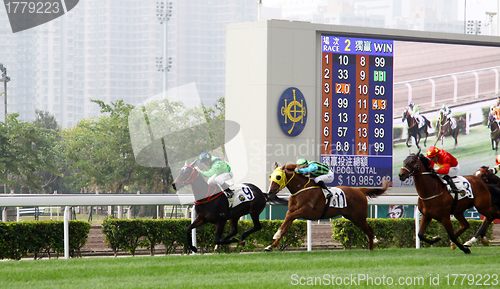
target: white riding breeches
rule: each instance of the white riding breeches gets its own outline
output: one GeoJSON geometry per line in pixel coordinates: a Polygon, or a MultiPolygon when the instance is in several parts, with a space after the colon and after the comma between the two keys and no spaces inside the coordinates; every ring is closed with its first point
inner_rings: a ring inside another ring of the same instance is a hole
{"type": "Polygon", "coordinates": [[[334,175],[333,171],[329,171],[327,174],[321,175],[313,179],[317,183],[321,181],[323,181],[325,184],[330,183],[334,181],[334,175]]]}
{"type": "Polygon", "coordinates": [[[229,173],[223,173],[219,175],[214,175],[209,178],[207,182],[212,185],[222,185],[227,181],[234,177],[233,176],[232,172],[227,172],[229,173]]]}
{"type": "MultiPolygon", "coordinates": [[[[455,177],[459,175],[460,167],[457,163],[457,166],[455,167],[451,167],[448,174],[446,175],[449,175],[451,177],[455,177]]],[[[437,174],[441,176],[441,177],[445,175],[441,174],[437,174]]]]}

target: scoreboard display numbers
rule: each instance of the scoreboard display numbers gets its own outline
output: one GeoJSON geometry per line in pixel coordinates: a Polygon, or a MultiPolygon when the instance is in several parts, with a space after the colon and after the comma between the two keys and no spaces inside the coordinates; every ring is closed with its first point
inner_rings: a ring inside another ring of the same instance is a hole
{"type": "Polygon", "coordinates": [[[393,41],[389,40],[343,37],[328,35],[321,35],[322,78],[321,141],[321,162],[328,165],[335,174],[335,180],[328,185],[335,186],[339,185],[356,186],[381,186],[383,176],[392,176],[393,106],[393,41]]]}

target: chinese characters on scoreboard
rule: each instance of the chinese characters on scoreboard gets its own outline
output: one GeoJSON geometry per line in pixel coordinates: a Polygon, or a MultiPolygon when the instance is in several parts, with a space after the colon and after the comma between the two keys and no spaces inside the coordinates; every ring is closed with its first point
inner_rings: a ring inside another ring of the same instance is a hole
{"type": "Polygon", "coordinates": [[[371,39],[322,35],[322,102],[321,161],[329,166],[335,172],[335,181],[328,185],[367,186],[380,186],[383,177],[392,175],[393,91],[393,40],[371,39]]]}

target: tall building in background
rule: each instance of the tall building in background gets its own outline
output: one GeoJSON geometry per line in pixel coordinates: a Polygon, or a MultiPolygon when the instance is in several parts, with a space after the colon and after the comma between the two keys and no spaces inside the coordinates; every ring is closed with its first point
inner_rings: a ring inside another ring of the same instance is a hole
{"type": "MultiPolygon", "coordinates": [[[[82,118],[100,115],[100,108],[90,100],[100,100],[108,103],[122,99],[129,104],[136,105],[163,91],[162,74],[156,66],[156,58],[163,55],[164,43],[164,30],[156,15],[157,0],[88,0],[80,2],[74,9],[57,19],[29,30],[12,34],[4,6],[0,4],[0,63],[4,64],[12,81],[8,83],[8,113],[18,112],[24,121],[33,121],[36,109],[47,111],[54,115],[61,126],[66,127],[74,126],[82,118]]],[[[187,1],[171,0],[172,16],[167,23],[168,39],[167,55],[172,59],[167,88],[172,88],[195,81],[203,103],[210,106],[219,98],[225,96],[225,27],[228,23],[254,21],[257,17],[257,2],[253,0],[193,0],[187,1]]]]}

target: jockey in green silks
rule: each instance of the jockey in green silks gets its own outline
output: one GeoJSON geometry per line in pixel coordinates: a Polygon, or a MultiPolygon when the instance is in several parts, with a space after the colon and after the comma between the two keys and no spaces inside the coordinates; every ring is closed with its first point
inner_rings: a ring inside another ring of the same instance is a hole
{"type": "Polygon", "coordinates": [[[309,174],[310,177],[314,179],[314,180],[320,187],[329,191],[325,183],[330,183],[334,181],[334,173],[330,170],[328,166],[322,163],[314,161],[308,161],[302,158],[297,161],[297,166],[296,171],[303,174],[309,174]]]}
{"type": "Polygon", "coordinates": [[[225,182],[233,177],[230,166],[224,161],[217,157],[213,156],[206,152],[203,152],[199,157],[199,163],[203,163],[208,167],[208,171],[203,171],[200,173],[204,176],[209,178],[207,182],[208,184],[220,186],[226,193],[228,198],[231,198],[233,196],[233,192],[225,182]]]}

